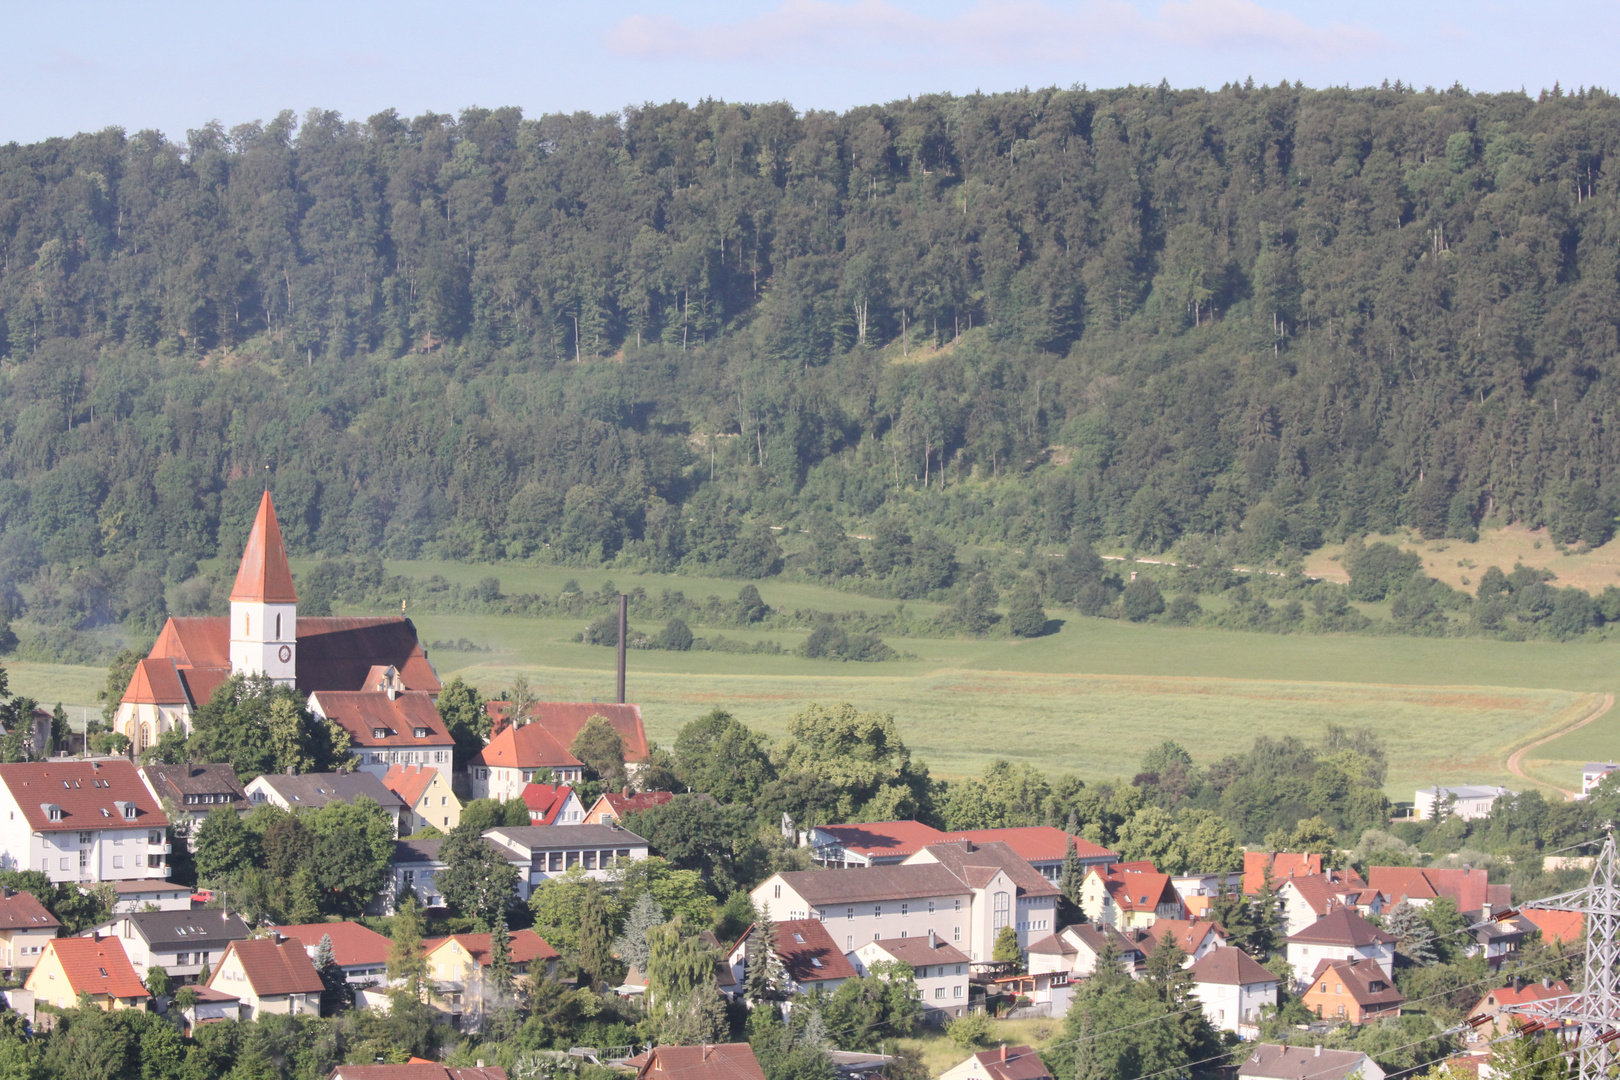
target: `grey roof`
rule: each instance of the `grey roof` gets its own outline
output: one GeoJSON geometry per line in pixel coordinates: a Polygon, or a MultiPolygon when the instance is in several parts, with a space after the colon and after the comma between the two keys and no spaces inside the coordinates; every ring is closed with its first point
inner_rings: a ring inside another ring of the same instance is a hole
{"type": "Polygon", "coordinates": [[[1257,1077],[1269,1080],[1344,1080],[1367,1059],[1362,1051],[1335,1050],[1314,1046],[1306,1047],[1259,1044],[1235,1067],[1238,1077],[1257,1077]]]}
{"type": "Polygon", "coordinates": [[[484,832],[486,837],[495,837],[532,849],[603,848],[629,845],[645,845],[648,841],[625,829],[609,825],[580,824],[571,825],[498,827],[484,832]]]}
{"type": "Polygon", "coordinates": [[[165,893],[190,893],[194,891],[192,887],[155,879],[153,880],[134,880],[113,882],[114,891],[119,894],[130,894],[139,895],[165,893]]]}
{"type": "Polygon", "coordinates": [[[310,773],[297,775],[265,774],[260,778],[292,806],[318,808],[332,802],[352,802],[362,796],[371,798],[386,810],[393,811],[404,809],[406,804],[374,775],[362,772],[310,773]]]}
{"type": "Polygon", "coordinates": [[[997,871],[1004,873],[1025,896],[1057,896],[1061,889],[1034,869],[1007,844],[1001,841],[985,842],[964,841],[930,845],[922,851],[973,887],[983,887],[997,871]]]}
{"type": "Polygon", "coordinates": [[[106,926],[112,926],[127,919],[151,949],[165,951],[172,949],[223,949],[230,941],[243,940],[250,936],[250,931],[238,916],[223,909],[202,908],[183,911],[138,912],[125,915],[106,926]]]}
{"type": "Polygon", "coordinates": [[[914,863],[851,869],[832,869],[782,872],[777,876],[808,903],[815,905],[832,905],[918,898],[961,896],[971,892],[969,886],[943,865],[936,863],[914,863]]]}
{"type": "Polygon", "coordinates": [[[1436,793],[1440,796],[1458,799],[1479,798],[1493,798],[1516,794],[1506,787],[1487,785],[1454,785],[1422,788],[1421,792],[1436,793]]]}
{"type": "MultiPolygon", "coordinates": [[[[446,838],[425,838],[395,841],[393,853],[390,858],[391,864],[402,865],[441,864],[440,852],[446,838]]],[[[491,848],[508,861],[522,862],[522,858],[510,849],[486,837],[485,841],[491,848]]]]}
{"type": "Polygon", "coordinates": [[[179,806],[185,806],[183,800],[186,795],[224,794],[230,796],[231,804],[194,804],[214,806],[240,804],[237,809],[249,809],[250,805],[244,789],[231,764],[214,764],[164,765],[143,765],[140,771],[150,781],[160,796],[170,798],[179,806]]]}
{"type": "Polygon", "coordinates": [[[1590,762],[1583,765],[1583,772],[1604,772],[1616,770],[1620,770],[1620,766],[1613,762],[1603,763],[1590,762]]]}

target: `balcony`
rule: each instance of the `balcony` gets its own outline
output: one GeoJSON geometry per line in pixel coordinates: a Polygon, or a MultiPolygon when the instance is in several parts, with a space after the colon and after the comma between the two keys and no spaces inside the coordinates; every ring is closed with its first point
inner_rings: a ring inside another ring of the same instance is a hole
{"type": "Polygon", "coordinates": [[[166,865],[161,866],[145,868],[145,876],[150,879],[166,879],[171,876],[172,871],[172,867],[166,865]]]}
{"type": "Polygon", "coordinates": [[[149,843],[146,851],[150,854],[160,854],[167,855],[172,853],[172,842],[165,842],[154,844],[149,843]]]}

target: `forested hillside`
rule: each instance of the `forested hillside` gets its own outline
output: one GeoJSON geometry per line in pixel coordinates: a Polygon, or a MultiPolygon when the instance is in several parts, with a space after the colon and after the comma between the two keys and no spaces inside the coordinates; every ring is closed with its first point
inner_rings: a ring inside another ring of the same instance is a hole
{"type": "Polygon", "coordinates": [[[817,551],[817,572],[909,581],[897,594],[937,591],[953,579],[934,557],[948,543],[1062,544],[1075,537],[1157,551],[1192,542],[1258,560],[1401,524],[1462,536],[1483,522],[1551,523],[1563,543],[1607,539],[1620,497],[1614,382],[1620,345],[1620,189],[1604,167],[1620,136],[1620,106],[1602,91],[1494,96],[1395,88],[1318,91],[1276,88],[1057,90],[911,100],[835,114],[708,102],[526,120],[514,109],[348,121],[328,112],[190,132],[184,143],[116,130],[0,149],[0,579],[9,613],[79,627],[120,619],[151,627],[198,558],[239,549],[259,490],[272,486],[293,551],[635,563],[758,577],[781,566],[769,527],[921,537],[920,550],[817,551]]]}

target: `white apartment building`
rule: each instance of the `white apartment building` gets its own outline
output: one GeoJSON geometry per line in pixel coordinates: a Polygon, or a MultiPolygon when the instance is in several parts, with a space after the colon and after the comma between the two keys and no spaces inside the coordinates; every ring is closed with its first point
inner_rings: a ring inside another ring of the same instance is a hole
{"type": "Polygon", "coordinates": [[[1414,817],[1420,820],[1435,819],[1438,810],[1442,815],[1456,816],[1465,820],[1478,820],[1488,817],[1496,800],[1518,794],[1504,787],[1487,785],[1457,785],[1453,786],[1439,786],[1416,790],[1414,801],[1414,817]]]}
{"type": "Polygon", "coordinates": [[[961,950],[933,935],[926,937],[889,938],[866,942],[858,947],[853,955],[856,970],[863,976],[869,974],[875,963],[902,963],[910,966],[924,1007],[925,1023],[940,1023],[966,1014],[969,1001],[969,958],[961,950]]]}
{"type": "Polygon", "coordinates": [[[55,882],[90,882],[165,879],[169,874],[168,819],[128,759],[116,758],[96,761],[60,760],[0,765],[0,868],[38,870],[55,882]]]}
{"type": "Polygon", "coordinates": [[[1206,1018],[1217,1029],[1251,1036],[1257,1033],[1262,1008],[1278,1005],[1279,978],[1238,948],[1227,946],[1212,950],[1191,967],[1193,982],[1192,996],[1201,1003],[1206,1018]]]}
{"type": "Polygon", "coordinates": [[[623,862],[645,860],[649,854],[648,841],[616,825],[582,825],[569,825],[498,827],[485,832],[484,837],[517,854],[526,867],[519,884],[520,897],[527,899],[534,887],[577,866],[597,880],[607,880],[613,868],[623,862]]]}
{"type": "Polygon", "coordinates": [[[840,947],[850,953],[866,942],[894,938],[927,938],[929,933],[965,952],[971,961],[988,961],[993,955],[995,938],[1003,926],[1014,926],[1022,947],[1053,932],[1058,890],[1004,844],[963,842],[927,846],[900,865],[877,865],[869,868],[776,873],[750,893],[757,907],[768,907],[774,918],[821,920],[840,947]]]}

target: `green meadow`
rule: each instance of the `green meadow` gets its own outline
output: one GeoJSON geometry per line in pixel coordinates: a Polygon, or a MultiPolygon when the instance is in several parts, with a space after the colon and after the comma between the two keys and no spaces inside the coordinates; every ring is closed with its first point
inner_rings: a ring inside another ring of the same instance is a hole
{"type": "MultiPolygon", "coordinates": [[[[1257,735],[1317,738],[1327,725],[1370,726],[1381,734],[1390,752],[1389,795],[1409,800],[1418,785],[1467,781],[1523,785],[1504,769],[1512,750],[1587,716],[1605,693],[1620,692],[1620,642],[1559,643],[1343,636],[1281,636],[1122,623],[1053,610],[1059,631],[1039,639],[889,639],[908,658],[879,664],[812,661],[789,655],[631,651],[628,696],[641,704],[651,737],[667,744],[686,721],[718,706],[778,738],[804,704],[849,701],[863,709],[893,713],[912,751],[942,777],[972,774],[997,757],[1028,761],[1050,772],[1073,771],[1090,780],[1131,775],[1146,748],[1169,737],[1206,762],[1247,747],[1257,735]]],[[[614,692],[614,650],[572,642],[584,621],[453,615],[411,611],[423,642],[467,640],[484,651],[430,650],[443,679],[458,675],[491,694],[525,675],[543,698],[608,701],[614,692]]],[[[556,591],[571,577],[589,592],[611,579],[619,588],[679,589],[691,597],[736,596],[739,581],[511,565],[489,567],[426,562],[392,563],[389,570],[418,578],[436,574],[469,584],[494,574],[506,593],[556,591]]],[[[1620,708],[1537,751],[1527,765],[1547,783],[1573,787],[1581,762],[1620,753],[1620,708]]],[[[13,688],[48,702],[92,703],[105,678],[101,670],[60,665],[10,664],[13,688]]],[[[776,608],[888,610],[895,604],[814,585],[765,581],[759,591],[776,608]]],[[[803,641],[803,631],[718,629],[729,639],[777,641],[787,650],[803,641]]],[[[693,626],[700,637],[717,631],[693,626]]]]}

